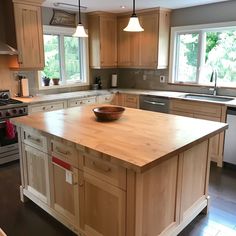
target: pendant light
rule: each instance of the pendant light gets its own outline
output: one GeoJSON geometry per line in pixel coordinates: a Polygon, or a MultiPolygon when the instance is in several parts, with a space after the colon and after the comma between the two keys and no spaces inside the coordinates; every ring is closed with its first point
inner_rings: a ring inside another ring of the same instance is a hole
{"type": "Polygon", "coordinates": [[[139,20],[135,12],[135,0],[133,0],[133,12],[131,16],[128,24],[126,28],[122,29],[125,31],[132,32],[141,32],[145,30],[140,26],[139,20]]]}
{"type": "Polygon", "coordinates": [[[78,0],[78,8],[79,18],[79,22],[76,29],[75,34],[74,32],[73,37],[88,37],[87,33],[85,31],[84,27],[81,22],[81,18],[80,5],[80,0],[78,0]]]}

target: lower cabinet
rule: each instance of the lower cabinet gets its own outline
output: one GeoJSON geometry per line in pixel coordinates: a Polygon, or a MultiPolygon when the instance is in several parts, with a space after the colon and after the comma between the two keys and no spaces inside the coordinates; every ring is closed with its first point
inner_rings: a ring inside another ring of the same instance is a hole
{"type": "Polygon", "coordinates": [[[47,204],[50,204],[50,197],[49,178],[48,159],[48,155],[45,153],[25,144],[23,145],[24,151],[24,162],[26,167],[25,178],[25,189],[26,189],[32,194],[43,202],[47,204]]]}
{"type": "Polygon", "coordinates": [[[77,226],[78,224],[78,216],[79,212],[78,201],[78,169],[74,168],[69,164],[55,157],[51,157],[51,187],[52,202],[52,206],[54,209],[56,211],[68,220],[71,224],[77,226]]]}
{"type": "Polygon", "coordinates": [[[108,103],[112,103],[113,100],[115,95],[113,94],[109,94],[105,95],[101,95],[97,96],[97,103],[100,104],[108,103]]]}
{"type": "Polygon", "coordinates": [[[87,98],[81,99],[83,98],[72,99],[68,100],[68,107],[73,107],[87,105],[91,104],[95,104],[96,102],[96,97],[89,97],[91,98],[87,98]]]}
{"type": "MultiPolygon", "coordinates": [[[[172,99],[170,105],[170,113],[172,114],[196,118],[213,121],[221,122],[225,122],[226,120],[226,105],[208,103],[204,102],[190,101],[185,101],[177,99],[172,99]]],[[[224,132],[221,133],[216,135],[210,139],[210,146],[209,144],[210,152],[210,156],[212,161],[217,162],[218,167],[222,167],[223,163],[223,159],[224,137],[224,132]]]]}
{"type": "Polygon", "coordinates": [[[112,103],[115,105],[128,107],[131,108],[139,108],[139,95],[131,94],[125,94],[117,93],[114,98],[112,103]]]}
{"type": "Polygon", "coordinates": [[[66,108],[67,106],[66,102],[64,101],[59,101],[57,102],[50,102],[42,103],[35,105],[29,105],[28,109],[29,111],[29,113],[44,112],[48,111],[52,111],[66,108]]]}
{"type": "Polygon", "coordinates": [[[126,203],[126,192],[106,182],[101,180],[94,176],[83,172],[79,172],[80,180],[83,183],[79,190],[80,207],[81,221],[81,227],[84,232],[86,236],[125,236],[125,223],[126,219],[125,215],[126,203]]]}

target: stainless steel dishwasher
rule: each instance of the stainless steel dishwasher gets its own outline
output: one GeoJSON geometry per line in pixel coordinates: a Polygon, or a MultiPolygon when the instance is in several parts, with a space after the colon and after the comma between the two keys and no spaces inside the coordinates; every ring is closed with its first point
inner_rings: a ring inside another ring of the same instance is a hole
{"type": "Polygon", "coordinates": [[[169,113],[169,99],[164,97],[160,97],[151,95],[140,95],[139,100],[140,105],[140,109],[159,112],[165,113],[169,113]]]}
{"type": "Polygon", "coordinates": [[[227,122],[229,126],[229,127],[226,131],[225,135],[224,154],[224,162],[225,162],[236,165],[236,147],[235,143],[236,137],[236,108],[228,108],[227,111],[227,122]]]}

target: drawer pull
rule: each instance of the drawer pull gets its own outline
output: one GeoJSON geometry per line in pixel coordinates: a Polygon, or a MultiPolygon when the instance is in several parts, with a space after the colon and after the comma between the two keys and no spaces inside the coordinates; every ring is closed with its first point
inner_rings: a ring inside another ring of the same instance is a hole
{"type": "Polygon", "coordinates": [[[97,165],[99,164],[93,161],[92,163],[94,167],[101,170],[102,171],[106,172],[110,172],[111,170],[111,168],[109,167],[105,167],[101,165],[97,165]]]}
{"type": "Polygon", "coordinates": [[[69,151],[65,151],[60,149],[61,148],[56,147],[56,151],[59,153],[63,154],[64,155],[69,155],[71,153],[69,151]]]}
{"type": "Polygon", "coordinates": [[[39,138],[35,138],[30,135],[28,135],[27,138],[33,141],[40,143],[40,139],[39,138]]]}

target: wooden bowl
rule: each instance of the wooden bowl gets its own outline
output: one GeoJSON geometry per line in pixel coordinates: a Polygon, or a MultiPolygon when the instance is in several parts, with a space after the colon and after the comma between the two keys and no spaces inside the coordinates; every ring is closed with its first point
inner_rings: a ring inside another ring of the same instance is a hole
{"type": "Polygon", "coordinates": [[[125,108],[117,106],[103,106],[101,107],[97,107],[93,109],[93,111],[99,121],[111,121],[119,119],[124,111],[125,111],[125,108]]]}

